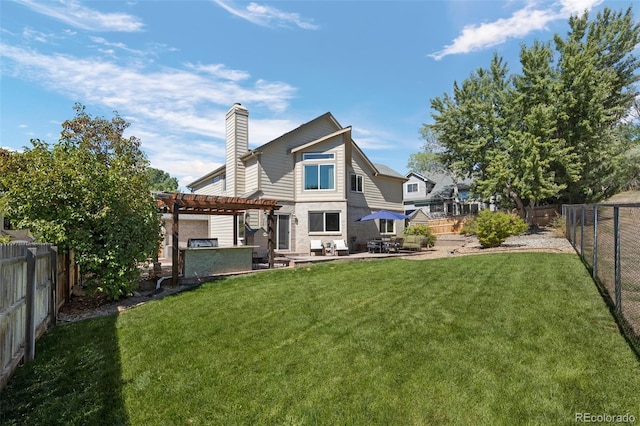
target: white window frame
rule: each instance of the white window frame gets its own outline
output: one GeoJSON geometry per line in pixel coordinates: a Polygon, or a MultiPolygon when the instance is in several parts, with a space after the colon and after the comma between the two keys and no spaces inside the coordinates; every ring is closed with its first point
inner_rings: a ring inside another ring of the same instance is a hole
{"type": "Polygon", "coordinates": [[[350,188],[352,192],[363,193],[364,193],[364,176],[360,174],[351,173],[350,184],[350,188]],[[354,182],[355,184],[355,190],[354,187],[354,182]]]}
{"type": "Polygon", "coordinates": [[[315,234],[315,235],[322,234],[341,234],[341,211],[308,211],[308,232],[310,235],[315,234]],[[322,224],[323,230],[311,230],[311,214],[322,214],[322,224]],[[327,230],[327,214],[337,214],[337,218],[338,230],[327,230]]]}
{"type": "Polygon", "coordinates": [[[379,219],[379,230],[381,235],[384,235],[395,234],[395,220],[379,219]],[[391,231],[388,230],[388,225],[389,221],[391,224],[391,231]],[[383,224],[385,225],[383,231],[383,224]]]}
{"type": "Polygon", "coordinates": [[[330,153],[303,153],[303,161],[320,160],[334,160],[335,158],[335,153],[334,153],[328,152],[330,153]]]}
{"type": "Polygon", "coordinates": [[[418,192],[418,183],[414,182],[412,183],[407,183],[407,193],[414,193],[418,192]],[[414,188],[416,189],[411,189],[414,188]]]}
{"type": "Polygon", "coordinates": [[[237,223],[237,237],[239,241],[244,241],[245,237],[245,227],[246,219],[245,214],[242,214],[235,216],[237,223]]]}
{"type": "Polygon", "coordinates": [[[335,160],[335,153],[330,152],[328,153],[302,153],[303,163],[303,175],[302,179],[303,191],[336,191],[336,179],[337,167],[335,162],[327,162],[327,160],[335,160]],[[317,180],[318,188],[307,188],[307,179],[308,167],[317,167],[317,180]],[[321,188],[323,167],[330,167],[331,171],[330,182],[331,186],[326,188],[321,188]]]}

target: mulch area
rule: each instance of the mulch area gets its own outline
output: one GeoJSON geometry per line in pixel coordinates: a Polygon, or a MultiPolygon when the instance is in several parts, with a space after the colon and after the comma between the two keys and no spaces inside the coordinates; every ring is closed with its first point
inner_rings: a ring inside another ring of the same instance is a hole
{"type": "MultiPolygon", "coordinates": [[[[174,286],[169,284],[163,283],[160,289],[156,290],[157,280],[147,271],[142,274],[138,289],[132,296],[113,301],[101,294],[95,295],[84,294],[76,291],[76,294],[72,295],[71,299],[59,309],[57,324],[73,322],[84,319],[105,316],[122,312],[153,300],[157,300],[172,294],[191,288],[187,286],[174,286]]],[[[161,276],[171,276],[171,268],[163,266],[161,276]]]]}

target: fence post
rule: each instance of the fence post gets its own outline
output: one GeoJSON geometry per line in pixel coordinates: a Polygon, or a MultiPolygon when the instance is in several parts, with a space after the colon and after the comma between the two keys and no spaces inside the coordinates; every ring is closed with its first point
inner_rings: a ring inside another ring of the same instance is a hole
{"type": "Polygon", "coordinates": [[[52,324],[55,324],[57,320],[57,311],[58,279],[58,254],[57,247],[50,246],[51,278],[51,287],[50,308],[50,312],[52,324]]]}
{"type": "Polygon", "coordinates": [[[563,214],[565,221],[565,236],[571,243],[570,229],[571,231],[570,224],[570,217],[571,211],[569,207],[569,206],[564,205],[566,206],[563,206],[563,214]]]}
{"type": "Polygon", "coordinates": [[[621,301],[621,273],[620,269],[621,265],[620,252],[620,234],[619,211],[619,207],[615,206],[614,209],[614,246],[615,268],[615,303],[617,311],[620,313],[622,312],[621,301]]]}
{"type": "Polygon", "coordinates": [[[27,248],[26,252],[27,262],[27,277],[26,300],[26,322],[25,339],[25,361],[32,361],[35,356],[35,341],[36,335],[35,331],[36,327],[35,320],[35,307],[36,283],[36,276],[35,271],[37,252],[37,248],[27,248]]]}
{"type": "Polygon", "coordinates": [[[584,233],[585,213],[585,205],[581,205],[581,234],[580,254],[582,259],[584,260],[584,233]]]}
{"type": "Polygon", "coordinates": [[[592,272],[592,276],[595,280],[597,277],[597,270],[598,248],[598,234],[597,230],[598,218],[598,212],[597,207],[595,204],[593,207],[593,237],[594,241],[593,246],[593,257],[592,272]]]}
{"type": "Polygon", "coordinates": [[[179,209],[180,205],[176,200],[173,205],[172,220],[173,221],[172,226],[172,285],[177,286],[179,282],[179,209]]]}
{"type": "MultiPolygon", "coordinates": [[[[578,231],[578,227],[576,224],[578,221],[578,213],[575,206],[573,208],[573,245],[575,248],[576,244],[576,234],[578,231]]],[[[579,254],[582,255],[582,253],[579,254]]]]}

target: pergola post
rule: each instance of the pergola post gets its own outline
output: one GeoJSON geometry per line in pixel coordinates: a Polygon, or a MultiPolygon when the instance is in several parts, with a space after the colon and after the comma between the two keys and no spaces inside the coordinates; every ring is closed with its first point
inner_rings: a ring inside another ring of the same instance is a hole
{"type": "Polygon", "coordinates": [[[173,210],[172,214],[173,219],[172,232],[172,281],[174,286],[178,285],[179,273],[179,204],[176,200],[173,205],[173,210]]]}
{"type": "Polygon", "coordinates": [[[172,215],[173,222],[172,231],[172,280],[174,285],[179,285],[179,213],[185,214],[210,215],[230,215],[234,217],[233,232],[233,243],[236,247],[239,241],[238,234],[239,229],[238,216],[249,210],[258,210],[267,212],[268,234],[269,268],[274,267],[275,247],[275,226],[276,222],[275,213],[281,206],[274,200],[256,200],[244,198],[219,196],[199,194],[163,193],[158,196],[157,202],[159,207],[164,206],[172,215]]]}
{"type": "Polygon", "coordinates": [[[275,248],[275,216],[274,211],[275,210],[271,209],[268,214],[267,227],[268,225],[268,257],[269,269],[274,268],[275,248]]]}
{"type": "Polygon", "coordinates": [[[238,217],[237,213],[234,213],[232,217],[233,217],[233,244],[234,246],[238,246],[238,217]]]}

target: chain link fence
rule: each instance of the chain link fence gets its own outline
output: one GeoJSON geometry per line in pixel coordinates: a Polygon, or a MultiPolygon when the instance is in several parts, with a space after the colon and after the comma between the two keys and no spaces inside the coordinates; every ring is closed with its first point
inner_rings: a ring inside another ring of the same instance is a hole
{"type": "Polygon", "coordinates": [[[594,279],[608,303],[612,306],[621,325],[629,339],[638,350],[640,350],[640,204],[592,204],[588,205],[564,205],[562,214],[566,222],[566,236],[591,270],[594,279]]]}

